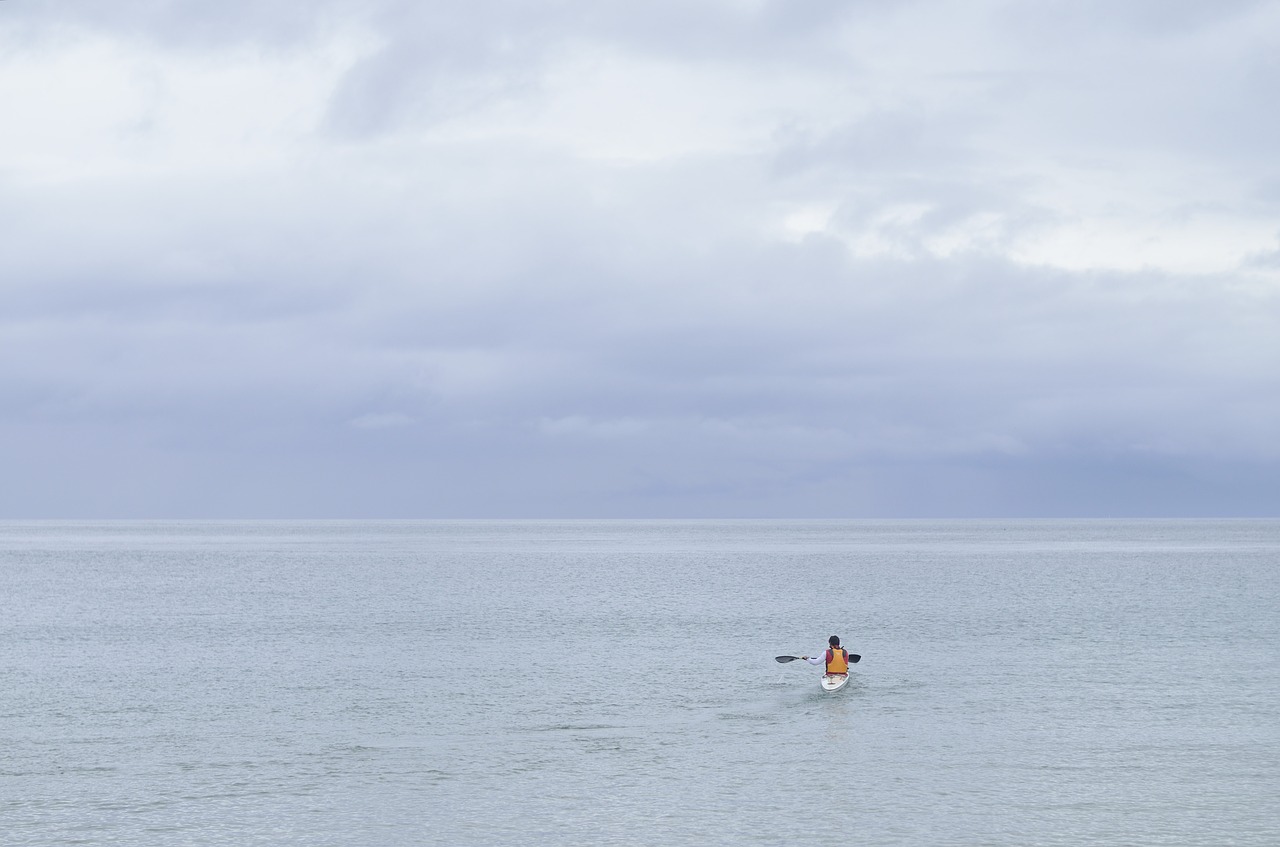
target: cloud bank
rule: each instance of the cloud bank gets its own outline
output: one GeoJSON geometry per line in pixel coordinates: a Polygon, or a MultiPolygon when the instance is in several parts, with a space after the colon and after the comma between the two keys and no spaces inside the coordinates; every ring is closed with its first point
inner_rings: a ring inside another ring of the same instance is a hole
{"type": "Polygon", "coordinates": [[[365,3],[10,2],[0,12],[0,517],[294,517],[1276,515],[1280,504],[1280,143],[1280,10],[1274,3],[861,3],[701,0],[676,3],[365,3]]]}

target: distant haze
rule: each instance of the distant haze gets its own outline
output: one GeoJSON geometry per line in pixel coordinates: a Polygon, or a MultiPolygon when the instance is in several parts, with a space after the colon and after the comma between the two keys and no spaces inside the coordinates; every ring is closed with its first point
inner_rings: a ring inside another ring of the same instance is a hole
{"type": "Polygon", "coordinates": [[[846,0],[569,0],[554,2],[8,0],[0,4],[0,517],[747,517],[1280,515],[1280,3],[1228,0],[853,2],[846,0]]]}

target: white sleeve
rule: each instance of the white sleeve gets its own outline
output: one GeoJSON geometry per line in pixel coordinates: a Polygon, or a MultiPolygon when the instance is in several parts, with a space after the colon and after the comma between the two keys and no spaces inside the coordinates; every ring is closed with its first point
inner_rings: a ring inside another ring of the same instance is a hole
{"type": "Polygon", "coordinates": [[[822,651],[819,655],[806,659],[807,662],[812,665],[825,665],[825,651],[822,651]]]}

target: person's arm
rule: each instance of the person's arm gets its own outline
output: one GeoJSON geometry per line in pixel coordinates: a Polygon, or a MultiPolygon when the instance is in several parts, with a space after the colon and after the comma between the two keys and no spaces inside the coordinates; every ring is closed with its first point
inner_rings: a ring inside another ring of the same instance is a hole
{"type": "Polygon", "coordinates": [[[815,657],[811,657],[805,656],[801,658],[811,665],[825,665],[825,653],[815,657]]]}

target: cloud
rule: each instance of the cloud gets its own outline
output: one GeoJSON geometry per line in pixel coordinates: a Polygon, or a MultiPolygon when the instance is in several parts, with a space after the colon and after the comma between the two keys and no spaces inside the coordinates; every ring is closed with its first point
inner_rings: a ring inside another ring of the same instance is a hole
{"type": "Polygon", "coordinates": [[[1280,221],[1269,87],[1275,76],[1273,4],[1138,6],[1082,14],[1076,4],[795,4],[738,2],[530,5],[496,1],[477,4],[120,4],[110,15],[90,3],[0,9],[0,42],[24,46],[0,59],[0,226],[0,457],[11,470],[0,513],[16,515],[550,515],[1267,513],[1280,496],[1255,469],[1280,465],[1272,435],[1280,425],[1280,281],[1273,258],[1280,221]]]}

